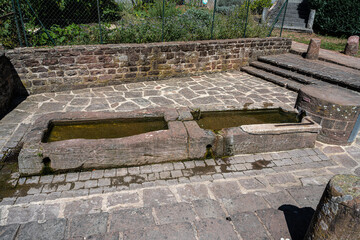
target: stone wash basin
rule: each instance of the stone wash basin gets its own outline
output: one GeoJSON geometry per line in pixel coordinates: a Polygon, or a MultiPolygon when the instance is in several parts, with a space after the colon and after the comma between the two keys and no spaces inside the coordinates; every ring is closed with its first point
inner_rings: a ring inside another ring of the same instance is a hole
{"type": "Polygon", "coordinates": [[[23,147],[19,155],[19,170],[22,175],[29,175],[40,174],[49,170],[57,172],[90,169],[143,165],[163,162],[226,156],[251,153],[287,150],[291,149],[313,147],[318,133],[321,127],[306,116],[299,122],[296,117],[297,111],[283,106],[271,106],[270,108],[253,110],[236,109],[220,111],[224,109],[211,110],[183,108],[157,108],[118,113],[98,112],[81,112],[53,113],[45,115],[35,121],[30,131],[25,138],[23,147]]]}

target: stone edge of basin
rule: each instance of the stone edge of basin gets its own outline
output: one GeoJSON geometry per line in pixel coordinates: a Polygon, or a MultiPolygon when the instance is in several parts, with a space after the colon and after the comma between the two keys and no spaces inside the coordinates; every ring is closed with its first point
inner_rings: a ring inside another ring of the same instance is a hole
{"type": "MultiPolygon", "coordinates": [[[[237,154],[245,154],[270,151],[277,151],[313,147],[318,133],[321,127],[306,116],[301,123],[289,124],[261,124],[242,126],[225,129],[216,134],[210,130],[200,128],[193,118],[191,112],[197,109],[204,111],[242,110],[245,108],[232,107],[195,108],[180,107],[182,108],[153,108],[124,112],[82,112],[52,113],[44,115],[37,119],[24,139],[24,144],[19,155],[19,170],[22,175],[40,175],[44,166],[43,159],[47,158],[51,159],[51,168],[56,171],[72,171],[82,169],[93,169],[151,164],[172,161],[177,161],[204,158],[210,147],[214,156],[219,157],[237,154]],[[132,118],[141,118],[143,117],[163,117],[168,124],[168,129],[145,133],[122,138],[108,139],[73,139],[55,142],[43,143],[42,138],[51,121],[64,120],[82,120],[132,118]],[[72,157],[69,162],[69,153],[72,157]]],[[[284,104],[276,104],[267,109],[276,109],[281,108],[286,111],[298,112],[284,104]]],[[[254,106],[250,109],[258,109],[262,106],[254,106]]]]}

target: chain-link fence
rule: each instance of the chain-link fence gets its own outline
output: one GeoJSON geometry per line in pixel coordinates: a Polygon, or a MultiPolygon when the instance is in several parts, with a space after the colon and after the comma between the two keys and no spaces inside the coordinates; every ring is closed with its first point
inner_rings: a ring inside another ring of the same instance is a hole
{"type": "Polygon", "coordinates": [[[0,0],[1,10],[0,15],[0,43],[9,48],[21,46],[74,45],[112,43],[139,43],[169,41],[182,41],[216,39],[224,39],[246,37],[266,37],[269,32],[269,25],[260,22],[262,8],[271,6],[271,0],[0,0]]]}

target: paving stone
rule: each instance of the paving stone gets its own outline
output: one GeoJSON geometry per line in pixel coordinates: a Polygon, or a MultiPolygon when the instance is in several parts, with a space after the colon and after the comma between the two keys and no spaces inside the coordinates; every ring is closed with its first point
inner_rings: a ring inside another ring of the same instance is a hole
{"type": "Polygon", "coordinates": [[[163,166],[162,164],[153,164],[152,167],[152,171],[155,172],[160,172],[164,171],[163,166]]]}
{"type": "Polygon", "coordinates": [[[145,166],[140,166],[140,172],[141,174],[145,174],[152,173],[152,169],[151,165],[143,165],[145,166]]]}
{"type": "Polygon", "coordinates": [[[176,203],[174,204],[168,204],[155,207],[154,206],[156,216],[159,222],[159,224],[164,224],[180,222],[191,222],[195,220],[195,214],[190,203],[176,203]]]}
{"type": "Polygon", "coordinates": [[[148,227],[150,228],[156,225],[153,217],[152,214],[152,209],[148,207],[144,207],[146,208],[137,208],[121,210],[110,213],[109,230],[110,232],[130,230],[135,229],[139,230],[148,227]]]}
{"type": "Polygon", "coordinates": [[[240,235],[243,239],[259,240],[270,239],[264,227],[260,222],[256,215],[252,212],[242,212],[244,213],[240,213],[232,215],[231,218],[236,230],[240,235]]]}
{"type": "Polygon", "coordinates": [[[210,190],[211,190],[218,199],[227,199],[236,198],[242,195],[240,188],[236,181],[227,181],[225,182],[215,182],[209,185],[210,190]]]}
{"type": "Polygon", "coordinates": [[[205,162],[207,166],[215,166],[216,164],[214,160],[212,159],[206,159],[205,162]]]}
{"type": "Polygon", "coordinates": [[[30,178],[28,177],[26,181],[26,184],[35,184],[39,183],[39,181],[40,177],[38,176],[35,176],[31,177],[30,178]]]}
{"type": "Polygon", "coordinates": [[[173,165],[175,170],[178,170],[185,169],[185,167],[183,163],[181,162],[174,162],[173,165]]]}
{"type": "Polygon", "coordinates": [[[85,188],[94,188],[98,186],[98,180],[89,180],[85,181],[85,188]]]}
{"type": "Polygon", "coordinates": [[[89,193],[90,195],[95,194],[99,194],[103,193],[103,187],[99,187],[97,188],[91,188],[89,189],[89,193]]]}
{"type": "Polygon", "coordinates": [[[177,187],[176,190],[181,200],[182,201],[186,202],[190,202],[194,200],[210,198],[206,185],[202,184],[185,184],[187,185],[177,187]]]}
{"type": "Polygon", "coordinates": [[[176,199],[172,192],[167,188],[158,188],[154,189],[144,189],[143,192],[143,196],[144,206],[156,206],[166,204],[175,203],[176,201],[176,199]]]}
{"type": "Polygon", "coordinates": [[[66,182],[74,182],[78,180],[79,178],[79,173],[67,173],[66,176],[66,182]]]}
{"type": "Polygon", "coordinates": [[[40,202],[45,201],[45,200],[47,196],[47,194],[43,193],[39,194],[33,195],[30,202],[32,203],[36,202],[40,202]]]}
{"type": "Polygon", "coordinates": [[[90,172],[80,172],[79,175],[79,181],[81,181],[90,180],[91,176],[92,173],[90,172]]]}
{"type": "Polygon", "coordinates": [[[358,166],[358,163],[350,157],[348,155],[344,154],[338,154],[340,155],[335,155],[331,156],[331,159],[347,168],[352,168],[358,166]]]}
{"type": "MultiPolygon", "coordinates": [[[[39,185],[41,186],[32,187],[28,190],[27,194],[37,194],[41,192],[44,186],[43,185],[39,185]]],[[[54,192],[56,189],[55,187],[55,189],[54,192]]]]}
{"type": "Polygon", "coordinates": [[[295,183],[297,182],[293,175],[286,173],[280,173],[278,174],[273,175],[269,176],[266,176],[265,178],[268,182],[269,184],[273,186],[277,185],[281,185],[291,183],[295,183]]]}
{"type": "Polygon", "coordinates": [[[328,146],[324,148],[323,151],[326,155],[327,154],[341,153],[345,152],[343,148],[339,146],[328,146]]]}
{"type": "Polygon", "coordinates": [[[284,205],[289,205],[298,206],[298,204],[292,197],[288,192],[284,191],[279,191],[281,192],[271,193],[270,193],[263,195],[263,197],[269,204],[272,208],[277,209],[281,206],[284,205]]]}
{"type": "MultiPolygon", "coordinates": [[[[18,185],[23,185],[25,183],[26,179],[25,177],[21,177],[20,179],[19,177],[18,185]]],[[[1,160],[1,156],[0,158],[1,160]]]]}
{"type": "Polygon", "coordinates": [[[235,214],[241,212],[255,211],[256,210],[269,208],[269,206],[261,196],[258,196],[254,194],[245,194],[237,198],[229,199],[224,199],[222,200],[223,204],[230,215],[235,214]]]}
{"type": "Polygon", "coordinates": [[[159,175],[161,179],[169,179],[171,176],[171,172],[169,171],[163,171],[165,172],[160,172],[159,175]]]}
{"type": "Polygon", "coordinates": [[[103,177],[104,175],[104,170],[95,170],[91,172],[91,179],[98,179],[103,177]]]}
{"type": "MultiPolygon", "coordinates": [[[[112,233],[107,232],[102,234],[97,234],[91,235],[87,237],[86,238],[86,239],[91,240],[117,240],[121,239],[122,240],[122,233],[116,232],[110,232],[112,233]]],[[[84,240],[84,237],[75,237],[77,238],[73,238],[70,240],[84,240]]]]}
{"type": "Polygon", "coordinates": [[[60,174],[58,175],[54,175],[52,182],[53,183],[60,183],[65,181],[65,174],[60,174]]]}
{"type": "Polygon", "coordinates": [[[45,205],[33,204],[29,204],[31,205],[26,205],[21,207],[17,206],[9,207],[8,212],[7,220],[6,224],[19,223],[24,223],[34,221],[39,221],[58,218],[57,217],[59,213],[60,208],[60,204],[49,204],[45,205]]]}
{"type": "Polygon", "coordinates": [[[196,226],[199,239],[200,240],[216,239],[227,240],[238,239],[237,235],[234,230],[233,227],[230,222],[225,220],[226,219],[206,218],[208,219],[204,219],[195,221],[195,226],[196,226]]]}
{"type": "Polygon", "coordinates": [[[270,208],[271,209],[267,209],[256,211],[256,213],[264,224],[271,235],[274,239],[292,239],[292,237],[289,231],[286,219],[285,218],[284,214],[282,211],[270,208]]]}
{"type": "Polygon", "coordinates": [[[195,162],[193,161],[185,161],[183,162],[185,166],[185,167],[191,169],[195,167],[195,162]]]}
{"type": "Polygon", "coordinates": [[[198,161],[194,161],[196,167],[205,167],[206,166],[205,162],[201,160],[196,160],[198,161]]]}
{"type": "Polygon", "coordinates": [[[41,191],[42,193],[46,193],[55,192],[57,188],[57,185],[53,184],[45,184],[42,189],[41,191]]]}
{"type": "Polygon", "coordinates": [[[258,189],[265,188],[265,185],[260,182],[255,178],[250,178],[248,179],[240,179],[238,180],[243,187],[249,190],[250,188],[250,190],[254,189],[258,189]]]}
{"type": "Polygon", "coordinates": [[[326,185],[332,176],[333,175],[326,175],[328,176],[323,176],[307,177],[301,178],[300,181],[301,181],[303,186],[316,185],[326,185]]]}
{"type": "Polygon", "coordinates": [[[125,231],[123,239],[126,240],[130,240],[134,239],[141,240],[158,239],[177,240],[196,240],[195,233],[191,224],[189,223],[175,223],[173,224],[169,224],[158,226],[145,228],[141,229],[125,231]]]}
{"type": "Polygon", "coordinates": [[[140,200],[139,196],[137,192],[134,192],[130,193],[117,193],[109,195],[107,199],[107,207],[110,207],[123,204],[127,204],[138,203],[140,200]]]}
{"type": "Polygon", "coordinates": [[[81,189],[85,187],[85,182],[75,182],[74,185],[74,190],[81,189]]]}
{"type": "Polygon", "coordinates": [[[106,169],[104,172],[104,177],[108,178],[109,177],[116,177],[116,169],[106,169]]]}
{"type": "Polygon", "coordinates": [[[0,239],[6,240],[10,240],[15,239],[15,237],[19,228],[19,225],[17,224],[12,224],[10,225],[4,226],[0,226],[0,239]]]}
{"type": "Polygon", "coordinates": [[[66,219],[50,219],[52,220],[48,220],[43,223],[33,222],[28,223],[21,226],[17,235],[18,240],[19,239],[52,239],[52,240],[63,239],[65,238],[66,223],[66,219]]]}
{"type": "Polygon", "coordinates": [[[16,199],[16,197],[12,197],[8,198],[3,198],[1,202],[0,201],[0,206],[5,205],[13,205],[15,203],[16,199]]]}
{"type": "Polygon", "coordinates": [[[226,214],[225,213],[222,209],[220,205],[217,201],[210,199],[203,199],[199,200],[196,200],[192,202],[194,209],[196,213],[201,219],[208,218],[217,218],[224,219],[226,218],[226,214]]]}
{"type": "Polygon", "coordinates": [[[127,168],[121,168],[117,169],[116,175],[119,177],[120,176],[124,176],[128,174],[127,168]]]}
{"type": "Polygon", "coordinates": [[[315,210],[322,195],[325,188],[325,186],[320,186],[312,185],[314,186],[300,187],[295,187],[287,189],[287,190],[299,205],[301,207],[310,207],[314,209],[315,210]]]}
{"type": "Polygon", "coordinates": [[[139,175],[140,173],[140,168],[138,167],[132,167],[128,168],[128,171],[130,175],[139,175]]]}
{"type": "Polygon", "coordinates": [[[171,172],[171,177],[176,178],[182,177],[183,175],[181,170],[174,170],[172,171],[171,172]]]}
{"type": "Polygon", "coordinates": [[[78,237],[82,237],[86,239],[88,236],[98,234],[105,234],[107,229],[108,213],[97,213],[95,214],[91,214],[75,216],[68,220],[69,230],[68,237],[71,238],[78,237]]]}
{"type": "Polygon", "coordinates": [[[111,182],[110,178],[102,178],[98,180],[98,185],[99,187],[110,186],[111,182]]]}
{"type": "Polygon", "coordinates": [[[65,184],[59,184],[57,187],[57,191],[59,192],[66,191],[70,190],[71,186],[71,183],[67,183],[65,184]]]}
{"type": "Polygon", "coordinates": [[[66,204],[64,210],[64,217],[67,218],[78,215],[89,214],[96,213],[101,211],[103,197],[93,197],[92,198],[84,199],[68,202],[66,204]]]}
{"type": "Polygon", "coordinates": [[[149,181],[153,181],[157,179],[160,179],[159,174],[160,173],[151,173],[147,175],[148,182],[149,181]]]}
{"type": "Polygon", "coordinates": [[[47,193],[46,200],[46,201],[53,200],[55,200],[61,197],[61,193],[59,192],[53,192],[48,194],[47,193]]]}

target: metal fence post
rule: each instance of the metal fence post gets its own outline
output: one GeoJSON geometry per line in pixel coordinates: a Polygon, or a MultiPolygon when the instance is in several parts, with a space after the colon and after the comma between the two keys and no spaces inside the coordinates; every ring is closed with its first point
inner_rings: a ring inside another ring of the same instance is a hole
{"type": "Polygon", "coordinates": [[[212,21],[211,34],[211,39],[213,39],[213,30],[214,26],[215,16],[216,8],[217,0],[215,0],[214,4],[213,17],[212,21]]]}
{"type": "Polygon", "coordinates": [[[14,18],[16,26],[18,38],[19,39],[20,47],[24,46],[22,44],[21,35],[19,27],[17,18],[17,14],[15,5],[14,0],[10,0],[12,1],[12,5],[14,13],[14,18]]]}
{"type": "Polygon", "coordinates": [[[22,14],[19,0],[17,0],[18,9],[19,13],[20,19],[22,26],[24,37],[25,42],[26,46],[27,47],[28,47],[28,43],[27,39],[26,32],[22,16],[22,14]]]}
{"type": "Polygon", "coordinates": [[[246,9],[247,7],[246,14],[245,27],[243,37],[244,39],[246,35],[246,31],[248,22],[248,17],[250,2],[250,0],[246,0],[246,9]]]}
{"type": "Polygon", "coordinates": [[[102,33],[101,22],[100,11],[99,4],[99,0],[97,0],[97,4],[98,16],[99,32],[100,38],[100,44],[103,44],[102,33]]]}
{"type": "Polygon", "coordinates": [[[281,38],[282,35],[283,27],[285,19],[287,8],[288,4],[288,0],[286,0],[285,5],[284,15],[283,18],[281,27],[280,36],[281,38]]]}
{"type": "Polygon", "coordinates": [[[164,42],[164,30],[165,18],[164,14],[165,16],[165,0],[163,0],[162,16],[162,42],[164,42]]]}

